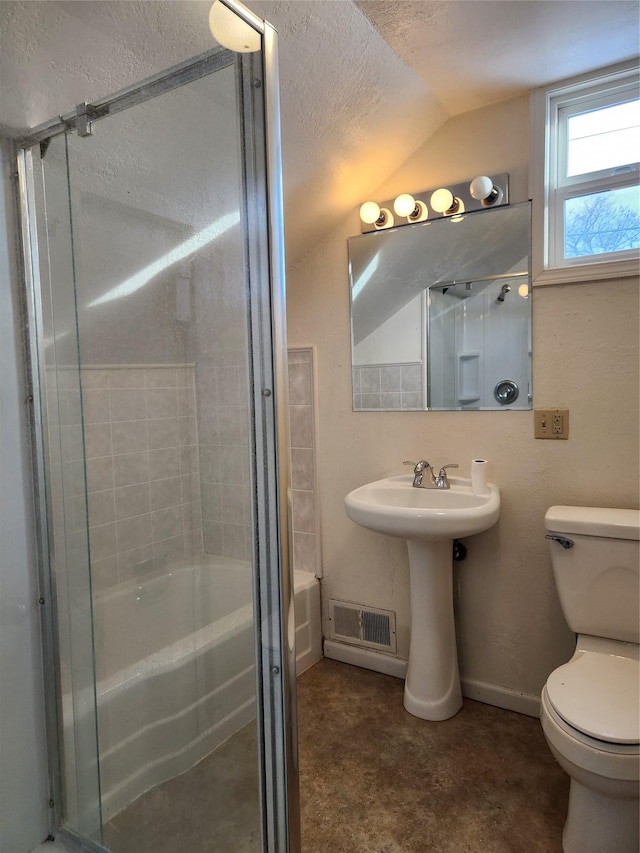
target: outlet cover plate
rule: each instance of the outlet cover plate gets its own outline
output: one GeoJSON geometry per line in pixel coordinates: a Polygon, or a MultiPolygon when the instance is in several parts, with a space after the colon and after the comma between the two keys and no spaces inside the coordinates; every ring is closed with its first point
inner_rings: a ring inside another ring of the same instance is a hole
{"type": "Polygon", "coordinates": [[[534,439],[568,440],[569,434],[569,408],[564,408],[551,407],[549,408],[534,408],[534,439]]]}

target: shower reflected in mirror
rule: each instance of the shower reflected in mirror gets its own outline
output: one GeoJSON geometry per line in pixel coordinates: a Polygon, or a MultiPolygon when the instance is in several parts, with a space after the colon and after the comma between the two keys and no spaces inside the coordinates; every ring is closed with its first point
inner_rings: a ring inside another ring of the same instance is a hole
{"type": "Polygon", "coordinates": [[[529,202],[359,235],[348,240],[351,299],[353,407],[356,411],[476,410],[531,409],[531,293],[530,270],[530,206],[529,202]]]}

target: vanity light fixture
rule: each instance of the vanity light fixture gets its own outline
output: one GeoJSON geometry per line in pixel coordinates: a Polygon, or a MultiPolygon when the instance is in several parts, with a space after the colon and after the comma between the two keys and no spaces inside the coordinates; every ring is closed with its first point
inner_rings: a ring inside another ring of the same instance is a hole
{"type": "Polygon", "coordinates": [[[431,195],[430,204],[434,210],[447,216],[464,212],[464,205],[461,199],[457,197],[448,189],[444,188],[439,188],[431,195]]]}
{"type": "Polygon", "coordinates": [[[220,45],[234,52],[246,53],[260,51],[261,43],[261,35],[255,30],[234,11],[221,0],[215,0],[210,10],[209,17],[209,28],[213,36],[220,45]]]}
{"type": "Polygon", "coordinates": [[[503,197],[503,192],[501,188],[495,185],[492,179],[487,176],[478,176],[470,183],[469,190],[470,194],[474,199],[479,200],[484,207],[488,207],[500,203],[503,197]]]}
{"type": "Polygon", "coordinates": [[[414,224],[427,226],[431,220],[445,217],[452,222],[462,221],[468,214],[492,207],[509,205],[509,174],[503,173],[489,176],[480,176],[471,181],[456,183],[411,194],[403,193],[392,199],[365,202],[360,208],[361,232],[365,233],[414,224]]]}
{"type": "Polygon", "coordinates": [[[363,223],[369,225],[373,225],[375,230],[379,230],[392,227],[394,224],[394,218],[390,211],[386,208],[382,208],[374,202],[368,201],[361,205],[360,210],[360,217],[363,223]]]}
{"type": "Polygon", "coordinates": [[[425,220],[428,216],[428,212],[426,204],[422,201],[416,200],[411,194],[401,194],[394,200],[394,212],[401,217],[407,218],[409,222],[417,222],[425,220]]]}

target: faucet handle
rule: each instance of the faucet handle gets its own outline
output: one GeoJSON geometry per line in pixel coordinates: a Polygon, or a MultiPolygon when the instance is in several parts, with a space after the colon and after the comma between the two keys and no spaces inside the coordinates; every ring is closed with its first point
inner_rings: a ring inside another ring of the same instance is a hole
{"type": "Polygon", "coordinates": [[[436,488],[443,489],[449,489],[450,485],[446,473],[446,468],[459,468],[458,464],[454,463],[449,463],[449,464],[442,466],[440,470],[435,482],[436,488]]]}
{"type": "Polygon", "coordinates": [[[414,472],[417,473],[421,472],[427,469],[432,470],[429,462],[425,460],[420,460],[419,462],[407,461],[402,462],[405,465],[409,465],[414,466],[414,472]]]}
{"type": "Polygon", "coordinates": [[[450,463],[441,467],[440,471],[439,472],[439,476],[445,476],[445,473],[446,469],[451,468],[458,468],[459,466],[458,464],[454,463],[450,463]]]}

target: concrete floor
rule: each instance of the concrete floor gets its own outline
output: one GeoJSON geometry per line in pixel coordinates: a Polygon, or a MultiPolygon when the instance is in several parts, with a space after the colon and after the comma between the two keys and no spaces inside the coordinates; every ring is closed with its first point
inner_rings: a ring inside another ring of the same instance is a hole
{"type": "MultiPolygon", "coordinates": [[[[537,720],[468,700],[453,719],[433,724],[410,716],[402,707],[403,681],[324,658],[298,679],[299,752],[303,853],[514,853],[560,853],[569,781],[551,756],[537,720]]],[[[252,723],[188,772],[148,792],[106,825],[105,842],[113,853],[260,853],[260,841],[255,734],[252,723]]]]}

